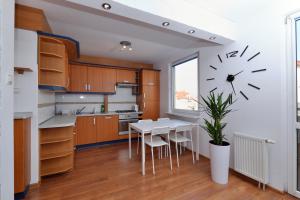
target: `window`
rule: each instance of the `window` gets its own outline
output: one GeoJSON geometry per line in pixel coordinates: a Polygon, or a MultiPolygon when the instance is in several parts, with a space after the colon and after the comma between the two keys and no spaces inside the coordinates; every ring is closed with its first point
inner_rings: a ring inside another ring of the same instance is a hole
{"type": "Polygon", "coordinates": [[[178,112],[176,111],[183,112],[194,112],[198,111],[198,105],[197,101],[199,102],[198,86],[199,84],[198,73],[199,69],[198,60],[198,53],[197,53],[176,62],[172,66],[172,105],[173,111],[178,112]]]}

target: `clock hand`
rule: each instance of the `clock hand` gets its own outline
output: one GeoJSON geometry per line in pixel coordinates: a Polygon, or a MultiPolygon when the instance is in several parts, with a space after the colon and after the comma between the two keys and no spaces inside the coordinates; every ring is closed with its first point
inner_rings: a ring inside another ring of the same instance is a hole
{"type": "Polygon", "coordinates": [[[236,96],[236,93],[232,82],[230,82],[234,93],[236,96]]]}
{"type": "Polygon", "coordinates": [[[235,76],[243,72],[243,70],[234,75],[232,76],[235,76]]]}

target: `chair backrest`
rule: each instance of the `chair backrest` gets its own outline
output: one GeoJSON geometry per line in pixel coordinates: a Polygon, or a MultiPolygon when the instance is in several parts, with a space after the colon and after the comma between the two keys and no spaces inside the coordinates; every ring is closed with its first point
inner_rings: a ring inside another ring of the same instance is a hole
{"type": "Polygon", "coordinates": [[[157,122],[158,121],[169,121],[171,119],[169,118],[158,118],[157,122]]]}
{"type": "Polygon", "coordinates": [[[143,120],[139,120],[138,123],[152,123],[154,121],[151,119],[147,119],[143,120]]]}
{"type": "Polygon", "coordinates": [[[160,135],[169,134],[170,130],[170,128],[168,127],[156,127],[152,129],[151,134],[152,135],[160,135]]]}
{"type": "Polygon", "coordinates": [[[184,125],[176,127],[175,131],[177,132],[175,133],[181,132],[192,131],[193,126],[191,125],[184,125]]]}

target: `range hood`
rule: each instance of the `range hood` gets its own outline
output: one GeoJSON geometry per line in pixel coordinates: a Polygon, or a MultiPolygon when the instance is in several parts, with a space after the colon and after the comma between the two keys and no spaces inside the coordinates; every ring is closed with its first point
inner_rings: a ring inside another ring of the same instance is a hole
{"type": "Polygon", "coordinates": [[[117,87],[124,88],[128,88],[135,87],[139,86],[137,85],[139,84],[131,83],[119,82],[121,83],[117,83],[117,87]]]}

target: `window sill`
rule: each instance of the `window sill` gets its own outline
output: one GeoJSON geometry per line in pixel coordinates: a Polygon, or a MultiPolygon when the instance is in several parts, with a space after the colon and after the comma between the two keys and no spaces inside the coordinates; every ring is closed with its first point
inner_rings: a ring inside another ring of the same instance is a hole
{"type": "Polygon", "coordinates": [[[192,119],[200,119],[201,116],[197,115],[188,114],[178,113],[171,112],[167,112],[166,114],[174,116],[182,117],[192,119]]]}

